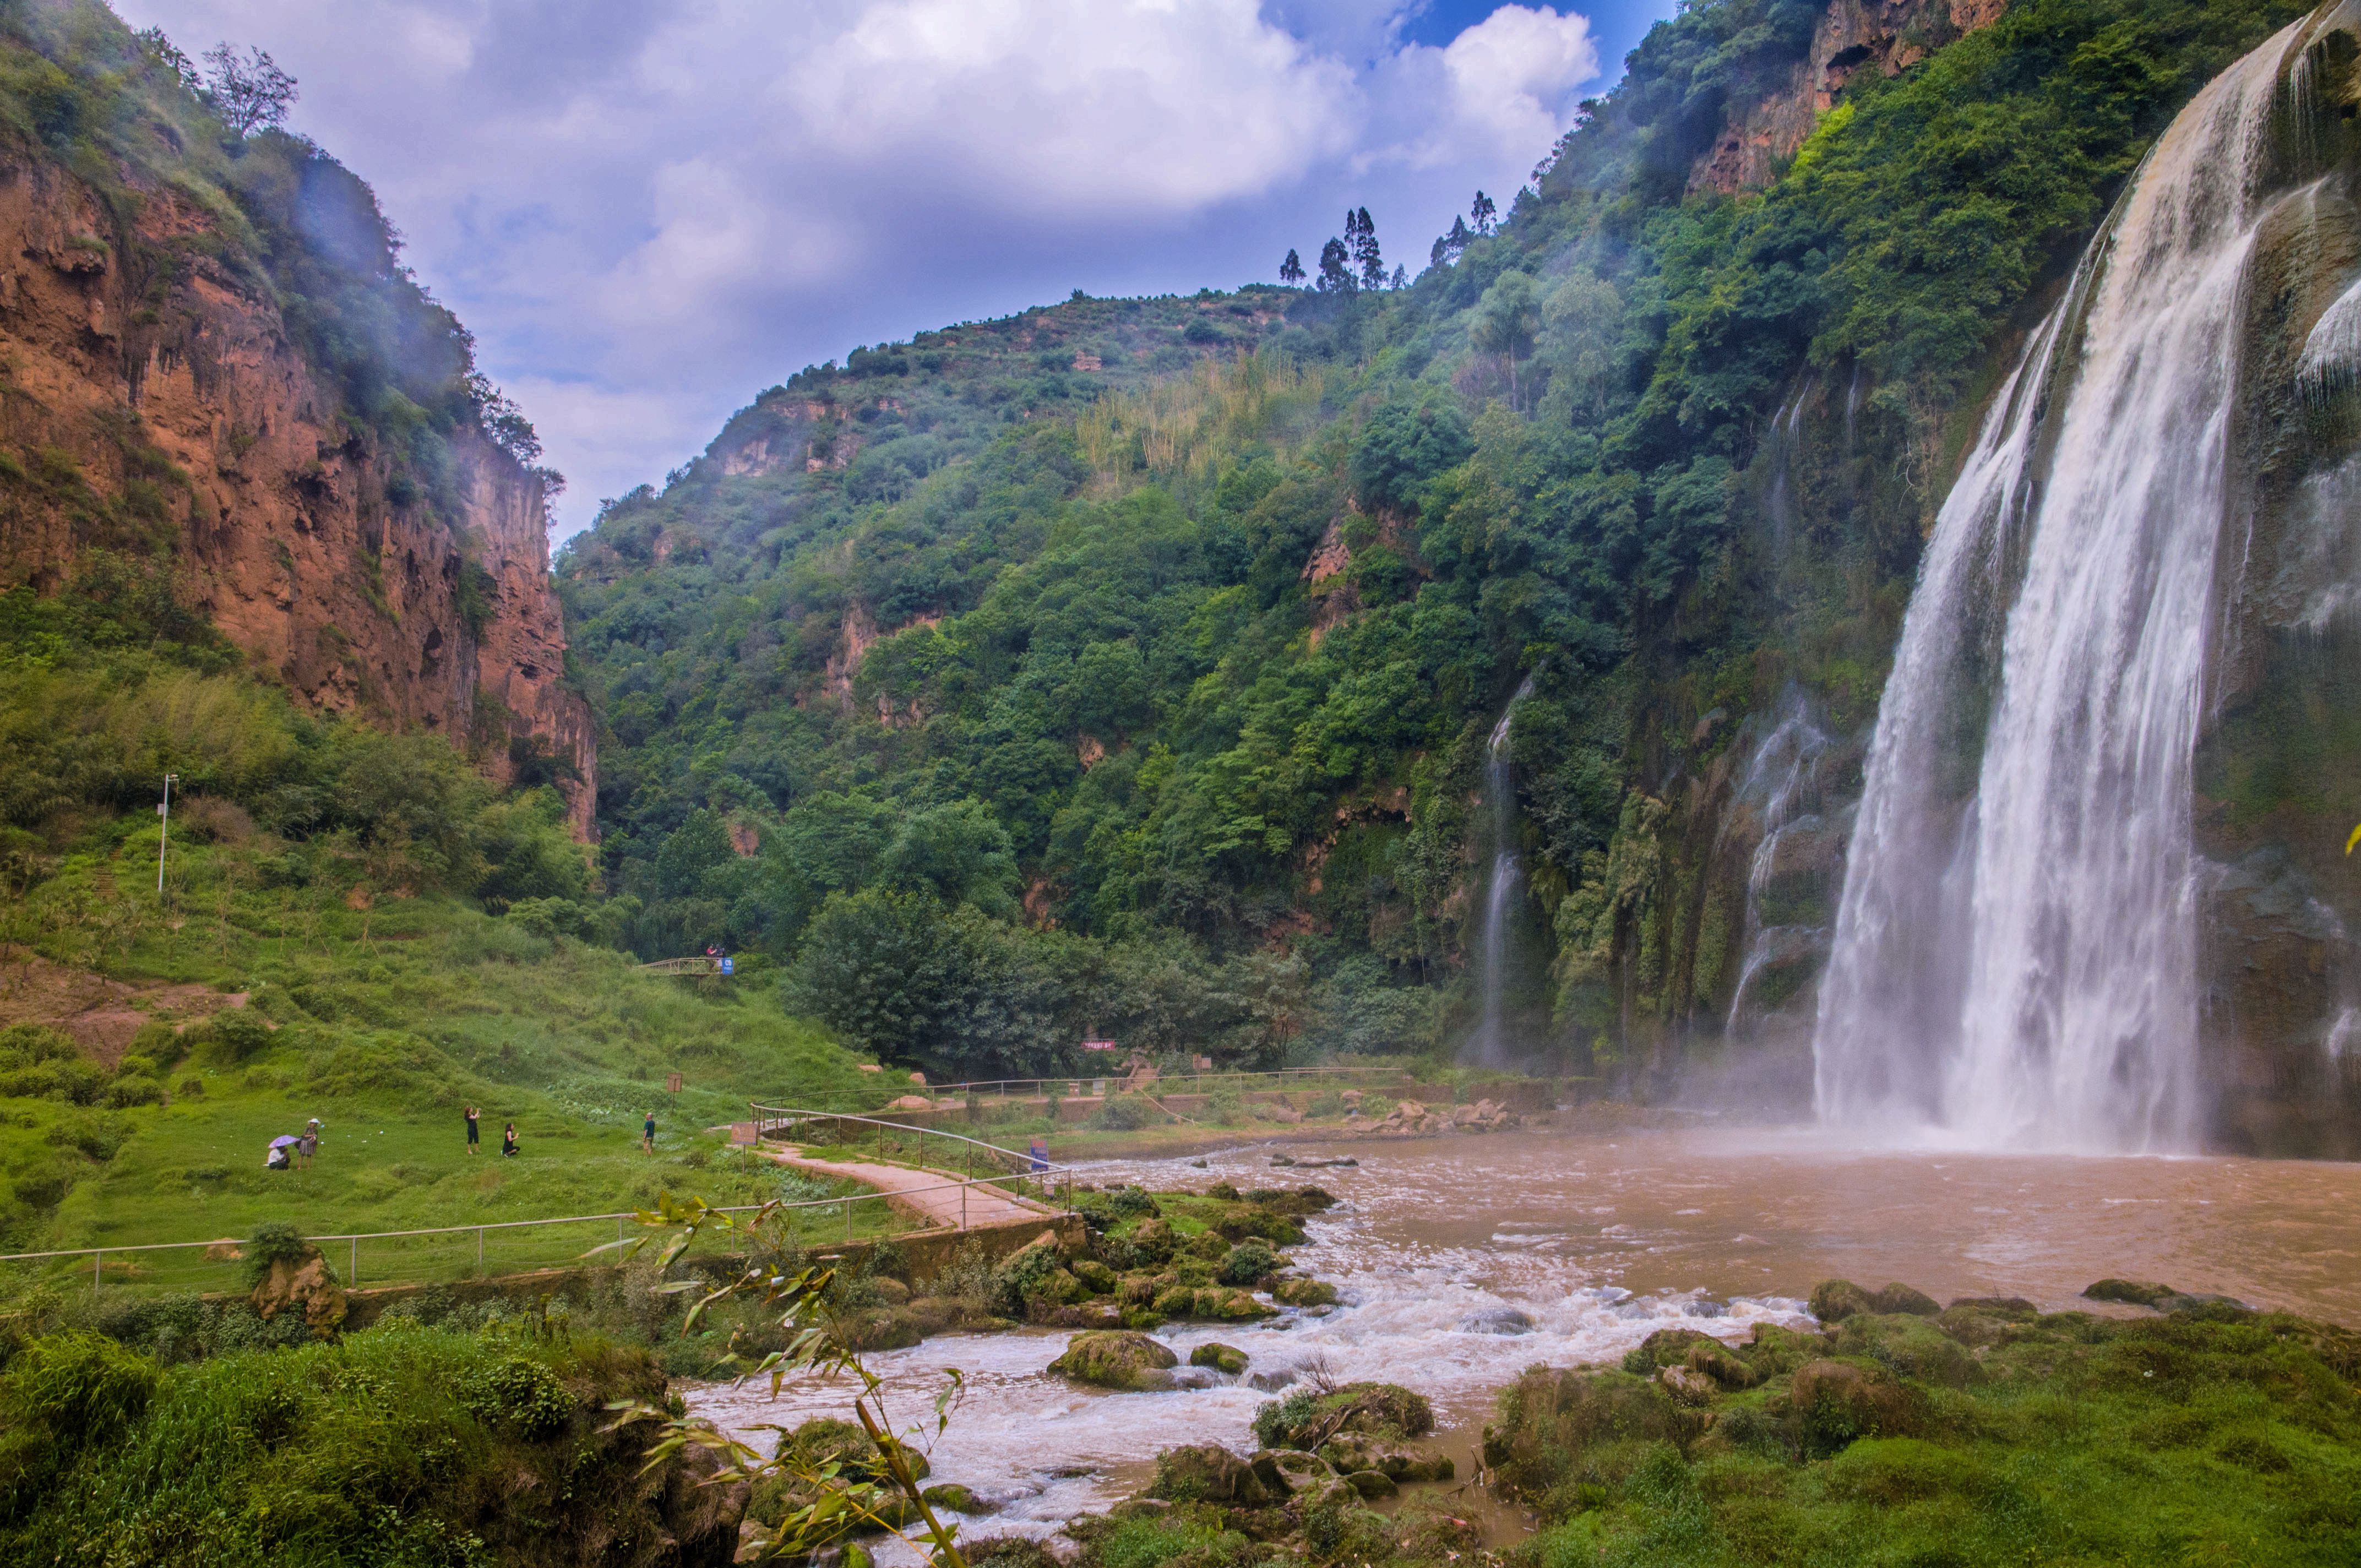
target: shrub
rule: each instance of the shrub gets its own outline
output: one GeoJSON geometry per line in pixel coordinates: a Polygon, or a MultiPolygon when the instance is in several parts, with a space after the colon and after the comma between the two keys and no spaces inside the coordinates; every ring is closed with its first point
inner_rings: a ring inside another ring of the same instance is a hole
{"type": "Polygon", "coordinates": [[[223,1065],[241,1065],[260,1053],[269,1044],[270,1031],[262,1018],[241,1008],[224,1008],[201,1025],[192,1026],[189,1033],[196,1037],[207,1055],[223,1065]]]}
{"type": "Polygon", "coordinates": [[[295,1225],[283,1222],[265,1222],[255,1226],[246,1251],[249,1284],[258,1284],[269,1275],[274,1264],[282,1261],[300,1266],[316,1252],[295,1225]]]}
{"type": "Polygon", "coordinates": [[[1093,1125],[1105,1130],[1134,1131],[1160,1124],[1167,1119],[1166,1113],[1150,1102],[1144,1095],[1111,1095],[1093,1119],[1093,1125]]]}
{"type": "Polygon", "coordinates": [[[110,1438],[139,1417],[156,1389],[159,1375],[157,1365],[104,1335],[89,1331],[71,1331],[29,1342],[11,1362],[0,1394],[17,1420],[45,1426],[59,1441],[70,1446],[110,1438]]]}

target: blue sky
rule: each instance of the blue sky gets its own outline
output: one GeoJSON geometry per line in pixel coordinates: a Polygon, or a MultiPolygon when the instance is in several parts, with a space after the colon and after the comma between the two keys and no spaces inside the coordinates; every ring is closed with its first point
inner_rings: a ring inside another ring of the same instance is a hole
{"type": "Polygon", "coordinates": [[[588,523],[599,499],[653,480],[702,448],[730,411],[803,366],[937,325],[1005,313],[1070,293],[1158,293],[1271,279],[1290,246],[1311,258],[1350,205],[1369,207],[1389,258],[1419,269],[1432,240],[1481,186],[1507,203],[1581,99],[1605,90],[1629,49],[1674,0],[1501,5],[1469,0],[114,0],[133,26],[160,25],[192,56],[222,38],[268,49],[302,84],[291,122],[369,180],[409,243],[407,261],[477,334],[481,365],[528,410],[570,486],[555,520],[561,536],[588,523]]]}

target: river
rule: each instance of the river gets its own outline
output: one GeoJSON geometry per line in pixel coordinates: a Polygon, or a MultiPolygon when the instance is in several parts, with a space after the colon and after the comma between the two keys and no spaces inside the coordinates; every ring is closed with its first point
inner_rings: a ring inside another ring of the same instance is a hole
{"type": "MultiPolygon", "coordinates": [[[[1614,1359],[1656,1328],[1677,1324],[1742,1339],[1755,1321],[1799,1322],[1812,1285],[1836,1275],[1872,1287],[1898,1279],[1938,1298],[2014,1294],[2053,1309],[2082,1306],[2081,1288],[2108,1275],[2153,1280],[2348,1323],[2361,1321],[2361,1165],[2227,1159],[1949,1154],[1851,1148],[1818,1132],[1700,1128],[1594,1135],[1534,1132],[1418,1141],[1255,1145],[1187,1159],[1098,1162],[1082,1179],[1163,1189],[1319,1184],[1342,1199],[1292,1255],[1341,1291],[1339,1307],[1250,1326],[1173,1326],[1160,1334],[1180,1354],[1214,1338],[1246,1351],[1255,1371],[1318,1367],[1333,1377],[1399,1381],[1433,1398],[1462,1476],[1495,1391],[1526,1366],[1614,1359]],[[1272,1156],[1358,1158],[1357,1168],[1274,1169],[1272,1156]]],[[[931,1444],[935,1481],[958,1481],[1005,1505],[997,1518],[967,1522],[967,1533],[1040,1533],[1135,1491],[1159,1449],[1207,1440],[1250,1449],[1252,1413],[1269,1396],[1239,1383],[1167,1394],[1105,1394],[1045,1375],[1067,1337],[1062,1331],[947,1337],[873,1357],[906,1430],[926,1419],[948,1368],[959,1368],[967,1387],[948,1431],[931,1444]]],[[[764,1388],[710,1386],[690,1396],[692,1409],[769,1449],[760,1427],[847,1411],[844,1387],[790,1385],[774,1402],[764,1388]]]]}

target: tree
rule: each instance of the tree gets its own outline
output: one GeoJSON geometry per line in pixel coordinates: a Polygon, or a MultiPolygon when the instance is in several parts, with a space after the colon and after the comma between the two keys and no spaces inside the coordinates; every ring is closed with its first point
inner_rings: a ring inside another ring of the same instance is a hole
{"type": "Polygon", "coordinates": [[[1361,288],[1375,290],[1385,288],[1388,277],[1370,215],[1367,208],[1363,207],[1347,214],[1347,237],[1361,288]]]}
{"type": "Polygon", "coordinates": [[[277,129],[284,124],[288,111],[298,97],[296,80],[278,67],[269,52],[251,47],[243,60],[227,42],[221,42],[203,56],[208,67],[203,97],[214,113],[240,140],[260,129],[277,129]]]}
{"type": "Polygon", "coordinates": [[[1470,342],[1478,351],[1500,356],[1510,382],[1511,408],[1518,406],[1517,361],[1531,355],[1542,316],[1532,277],[1512,270],[1502,274],[1480,299],[1470,331],[1470,342]]]}
{"type": "Polygon", "coordinates": [[[1333,237],[1323,245],[1315,289],[1323,292],[1353,293],[1357,287],[1350,264],[1349,254],[1344,242],[1333,237]]]}
{"type": "Polygon", "coordinates": [[[1279,275],[1282,283],[1291,286],[1301,285],[1306,275],[1296,250],[1290,247],[1279,269],[1279,275]]]}
{"type": "Polygon", "coordinates": [[[173,44],[160,27],[152,27],[135,34],[136,40],[144,51],[184,85],[195,87],[201,80],[193,62],[173,44]]]}
{"type": "Polygon", "coordinates": [[[1469,213],[1477,236],[1488,237],[1493,235],[1497,227],[1497,205],[1483,191],[1477,190],[1469,213]]]}
{"type": "Polygon", "coordinates": [[[1399,290],[1408,287],[1410,280],[1404,266],[1397,264],[1387,287],[1395,290],[1399,290]]]}

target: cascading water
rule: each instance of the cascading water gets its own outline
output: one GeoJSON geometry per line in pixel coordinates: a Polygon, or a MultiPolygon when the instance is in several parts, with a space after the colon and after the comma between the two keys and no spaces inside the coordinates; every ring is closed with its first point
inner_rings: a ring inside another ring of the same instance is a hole
{"type": "Polygon", "coordinates": [[[1509,745],[1511,723],[1517,706],[1532,692],[1530,677],[1516,691],[1489,736],[1486,759],[1486,787],[1492,857],[1487,886],[1478,949],[1479,1019],[1472,1046],[1478,1063],[1499,1066],[1506,1061],[1505,1016],[1514,900],[1524,882],[1516,833],[1514,788],[1509,745]]]}
{"type": "Polygon", "coordinates": [[[1820,818],[1809,809],[1817,769],[1828,745],[1828,738],[1812,721],[1802,705],[1797,702],[1758,749],[1738,792],[1741,799],[1758,803],[1762,836],[1751,858],[1745,907],[1747,944],[1729,1010],[1725,1033],[1738,1035],[1758,976],[1766,966],[1802,942],[1825,933],[1771,919],[1769,895],[1782,845],[1793,829],[1817,828],[1820,818]]]}
{"type": "Polygon", "coordinates": [[[2035,334],[1939,514],[1879,713],[1815,1036],[1817,1107],[1823,1121],[1876,1134],[1934,1128],[1972,1146],[2137,1150],[2187,1146],[2196,1124],[2197,935],[2191,830],[2192,756],[2202,716],[2219,546],[2231,502],[2226,475],[2248,262],[2264,207],[2257,195],[2279,70],[2301,27],[2291,27],[2217,78],[2175,119],[2083,262],[2069,298],[2035,334]],[[1971,792],[1954,775],[1982,734],[1981,766],[1971,792]]]}

